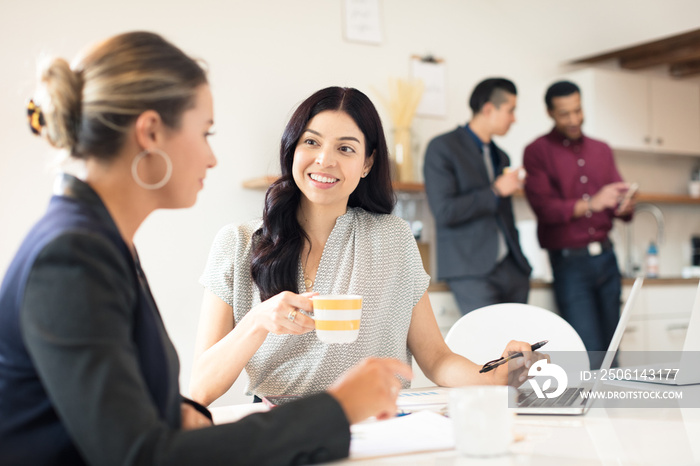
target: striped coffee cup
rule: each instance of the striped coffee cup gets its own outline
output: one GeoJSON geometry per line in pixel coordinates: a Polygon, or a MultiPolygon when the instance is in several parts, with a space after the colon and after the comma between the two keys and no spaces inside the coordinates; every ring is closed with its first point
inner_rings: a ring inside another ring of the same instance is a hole
{"type": "Polygon", "coordinates": [[[358,295],[320,295],[312,298],[317,337],[323,342],[328,343],[352,343],[357,339],[359,332],[362,309],[362,297],[358,295]]]}

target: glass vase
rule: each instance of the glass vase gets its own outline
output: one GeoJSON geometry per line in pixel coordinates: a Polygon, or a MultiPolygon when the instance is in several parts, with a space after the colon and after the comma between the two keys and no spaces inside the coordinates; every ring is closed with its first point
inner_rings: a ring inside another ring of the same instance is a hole
{"type": "Polygon", "coordinates": [[[394,149],[392,154],[395,164],[394,176],[396,181],[407,182],[415,181],[415,177],[412,150],[412,133],[410,127],[400,127],[393,130],[394,149]]]}

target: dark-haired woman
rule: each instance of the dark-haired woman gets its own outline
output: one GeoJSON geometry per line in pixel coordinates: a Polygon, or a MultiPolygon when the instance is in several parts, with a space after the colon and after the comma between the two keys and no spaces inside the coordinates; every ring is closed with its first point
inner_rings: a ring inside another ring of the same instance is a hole
{"type": "Polygon", "coordinates": [[[56,59],[43,71],[37,100],[28,107],[32,130],[86,165],[82,179],[65,175],[46,212],[25,239],[7,271],[0,290],[0,462],[4,465],[28,465],[299,464],[327,461],[349,455],[349,424],[371,416],[387,417],[394,413],[399,381],[394,374],[410,377],[410,368],[396,359],[366,359],[326,392],[229,425],[213,426],[207,409],[179,395],[179,362],[138,261],[133,239],[140,225],[155,209],[193,206],[208,169],[217,163],[207,140],[213,121],[212,97],[205,73],[195,61],[156,34],[141,32],[119,35],[98,44],[73,68],[63,59],[56,59]]]}
{"type": "MultiPolygon", "coordinates": [[[[447,386],[474,384],[506,384],[508,376],[507,366],[480,376],[477,365],[449,350],[441,337],[427,294],[429,278],[424,269],[413,237],[405,221],[390,214],[395,202],[390,180],[388,152],[380,119],[371,101],[357,89],[333,87],[318,91],[297,107],[283,134],[280,153],[282,176],[268,189],[263,219],[223,228],[216,237],[202,281],[205,288],[191,389],[192,398],[208,405],[228,390],[244,368],[249,376],[248,394],[258,396],[289,394],[304,395],[324,390],[343,372],[366,356],[390,357],[409,362],[413,354],[424,373],[436,384],[447,386]],[[311,297],[315,294],[355,294],[363,296],[362,318],[358,340],[350,344],[324,344],[315,337],[313,320],[300,311],[312,311],[311,297]]],[[[529,351],[528,344],[512,341],[506,350],[529,351]]]]}

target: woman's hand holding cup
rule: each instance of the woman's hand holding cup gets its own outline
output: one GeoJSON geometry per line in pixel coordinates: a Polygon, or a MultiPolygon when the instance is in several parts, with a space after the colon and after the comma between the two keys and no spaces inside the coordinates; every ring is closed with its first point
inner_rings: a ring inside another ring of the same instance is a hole
{"type": "Polygon", "coordinates": [[[249,313],[254,319],[256,323],[256,327],[265,329],[267,332],[275,334],[288,334],[299,335],[315,330],[315,321],[303,312],[311,312],[313,309],[312,297],[318,294],[314,292],[308,292],[300,294],[296,294],[288,291],[284,291],[261,303],[254,307],[249,313]]]}

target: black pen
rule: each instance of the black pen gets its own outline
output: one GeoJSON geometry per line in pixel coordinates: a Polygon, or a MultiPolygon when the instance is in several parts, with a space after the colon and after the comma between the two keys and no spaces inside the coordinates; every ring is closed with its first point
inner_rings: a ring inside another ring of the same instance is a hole
{"type": "MultiPolygon", "coordinates": [[[[501,365],[506,363],[515,358],[524,356],[522,352],[516,352],[506,358],[502,357],[496,360],[485,363],[479,373],[484,373],[492,370],[501,365]]],[[[549,340],[544,340],[531,345],[531,350],[534,351],[540,348],[546,344],[549,340]]]]}

